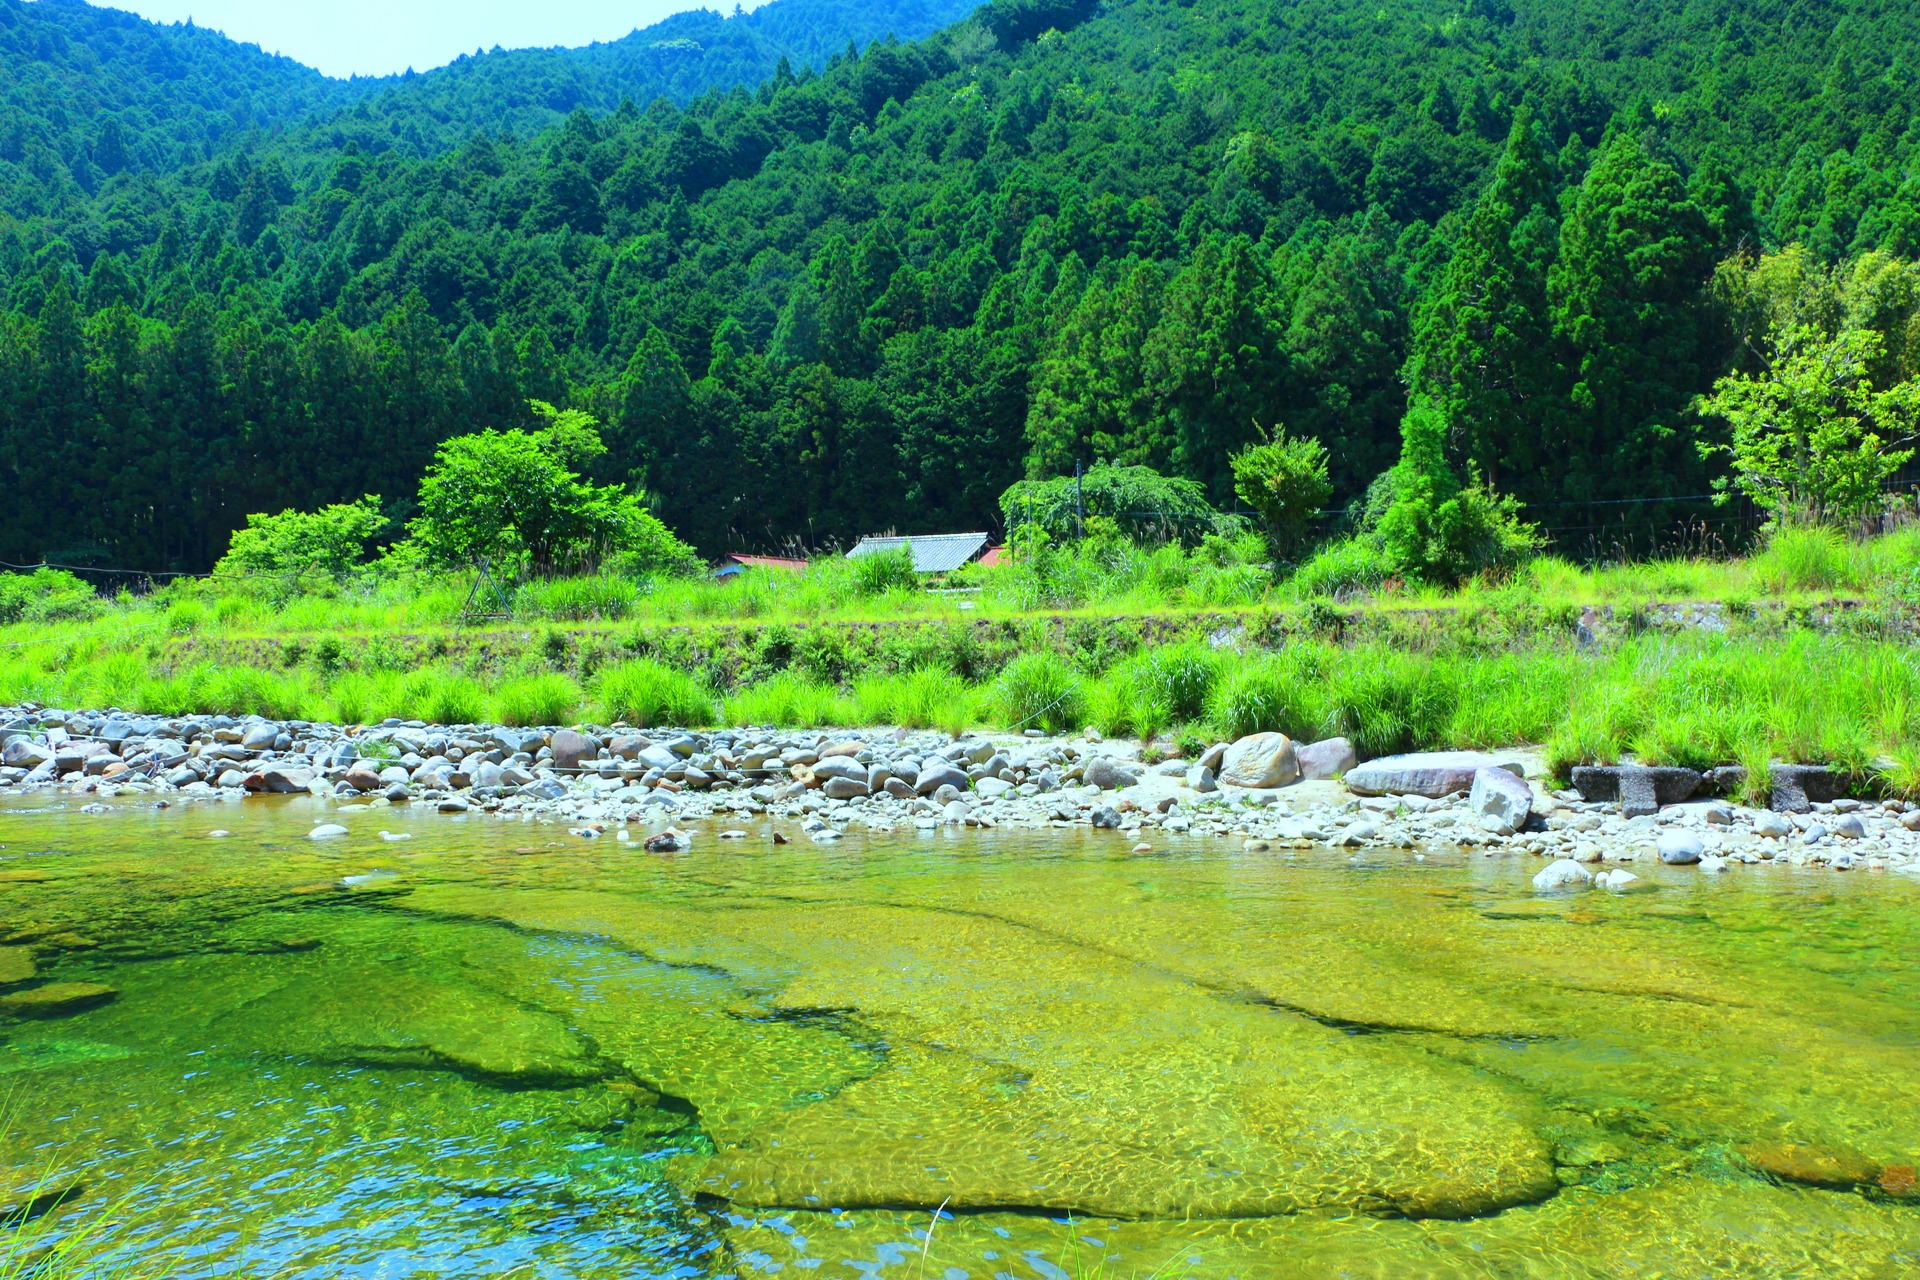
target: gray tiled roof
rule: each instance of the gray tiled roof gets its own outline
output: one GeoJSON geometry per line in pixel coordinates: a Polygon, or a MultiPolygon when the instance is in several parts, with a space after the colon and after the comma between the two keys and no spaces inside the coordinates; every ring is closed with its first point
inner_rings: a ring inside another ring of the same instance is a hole
{"type": "Polygon", "coordinates": [[[850,559],[907,546],[912,551],[915,571],[922,573],[940,573],[960,568],[985,549],[990,540],[987,533],[961,533],[955,534],[902,537],[865,537],[846,554],[850,559]]]}

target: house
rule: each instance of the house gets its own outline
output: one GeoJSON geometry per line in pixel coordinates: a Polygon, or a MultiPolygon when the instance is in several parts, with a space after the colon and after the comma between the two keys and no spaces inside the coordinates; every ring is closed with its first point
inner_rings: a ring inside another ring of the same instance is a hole
{"type": "Polygon", "coordinates": [[[982,556],[989,549],[990,537],[986,532],[903,537],[864,537],[846,555],[851,559],[894,550],[904,546],[912,552],[915,571],[921,574],[939,574],[953,571],[982,556]]]}
{"type": "Polygon", "coordinates": [[[804,572],[807,567],[807,561],[793,558],[737,554],[730,554],[713,571],[710,576],[715,581],[729,581],[739,576],[748,568],[759,568],[789,572],[804,572]]]}

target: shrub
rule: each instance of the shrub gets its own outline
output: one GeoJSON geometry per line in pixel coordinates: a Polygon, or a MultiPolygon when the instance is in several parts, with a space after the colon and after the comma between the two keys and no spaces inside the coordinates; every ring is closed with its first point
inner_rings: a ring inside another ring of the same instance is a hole
{"type": "Polygon", "coordinates": [[[107,603],[99,598],[91,587],[73,574],[57,569],[41,568],[28,573],[0,572],[0,624],[24,621],[55,621],[89,618],[105,611],[107,603]]]}
{"type": "Polygon", "coordinates": [[[1137,541],[1181,540],[1190,543],[1240,523],[1219,513],[1206,499],[1204,486],[1190,479],[1164,476],[1147,467],[1094,464],[1077,483],[1073,476],[1021,481],[1006,489],[999,500],[1005,527],[1010,531],[1043,531],[1055,543],[1075,537],[1081,532],[1081,508],[1088,522],[1094,518],[1110,519],[1124,536],[1137,541]]]}
{"type": "Polygon", "coordinates": [[[364,554],[366,542],[383,528],[387,521],[380,511],[378,496],[368,495],[355,503],[330,505],[310,514],[289,509],[276,514],[253,513],[246,516],[246,526],[232,533],[228,552],[215,566],[216,574],[230,576],[259,575],[297,577],[309,574],[340,576],[353,567],[364,554]]]}
{"type": "Polygon", "coordinates": [[[1828,591],[1861,586],[1852,549],[1842,535],[1825,526],[1796,526],[1778,529],[1769,536],[1763,549],[1752,561],[1755,582],[1768,592],[1803,591],[1828,591]]]}
{"type": "Polygon", "coordinates": [[[1299,600],[1327,597],[1346,599],[1358,593],[1375,591],[1396,574],[1397,565],[1376,539],[1360,535],[1328,543],[1296,570],[1288,582],[1288,590],[1299,600]]]}
{"type": "Polygon", "coordinates": [[[496,713],[501,723],[519,727],[565,724],[572,719],[582,700],[582,693],[578,685],[566,676],[553,673],[541,673],[505,681],[495,691],[494,700],[496,713]]]}
{"type": "Polygon", "coordinates": [[[1445,421],[1440,413],[1427,404],[1412,405],[1402,421],[1403,448],[1400,461],[1386,475],[1386,494],[1390,499],[1374,530],[1381,547],[1400,570],[1433,584],[1454,585],[1488,569],[1519,564],[1542,544],[1537,530],[1521,521],[1517,501],[1495,494],[1475,479],[1463,487],[1445,460],[1445,421]]]}
{"type": "Polygon", "coordinates": [[[205,607],[200,601],[192,599],[180,599],[169,606],[164,619],[164,626],[169,633],[177,635],[191,634],[199,630],[206,622],[209,615],[205,607]]]}
{"type": "Polygon", "coordinates": [[[643,727],[653,725],[688,726],[711,724],[716,710],[707,691],[690,676],[647,658],[608,667],[599,675],[597,700],[604,719],[643,727]]]}
{"type": "Polygon", "coordinates": [[[1082,722],[1084,714],[1084,697],[1079,676],[1053,653],[1041,651],[1022,655],[1007,666],[995,684],[993,699],[1002,724],[1011,732],[1036,727],[1055,732],[1073,728],[1082,722]]]}
{"type": "Polygon", "coordinates": [[[1321,513],[1332,494],[1325,448],[1313,437],[1289,438],[1283,429],[1276,431],[1267,442],[1248,448],[1230,459],[1236,494],[1258,513],[1276,556],[1289,557],[1305,542],[1311,522],[1321,513]]]}
{"type": "Polygon", "coordinates": [[[894,590],[912,591],[919,587],[919,576],[915,569],[913,554],[905,545],[848,558],[854,589],[862,596],[878,596],[894,590]]]}

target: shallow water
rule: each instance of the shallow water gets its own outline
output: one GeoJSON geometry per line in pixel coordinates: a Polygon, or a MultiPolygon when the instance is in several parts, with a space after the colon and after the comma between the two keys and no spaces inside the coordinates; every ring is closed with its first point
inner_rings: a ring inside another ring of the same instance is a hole
{"type": "Polygon", "coordinates": [[[80,1184],[50,1228],[94,1229],[145,1268],[177,1276],[745,1276],[1056,1277],[1067,1274],[1281,1277],[1909,1276],[1920,1272],[1920,1201],[1910,1196],[1920,1145],[1920,882],[1768,867],[1720,877],[1645,867],[1652,893],[1536,899],[1526,857],[1305,850],[1253,854],[1201,838],[1137,858],[1115,832],[908,833],[772,847],[759,823],[738,843],[701,831],[693,852],[666,859],[537,824],[328,806],[303,798],[85,814],[70,797],[0,801],[0,944],[31,947],[39,982],[108,983],[113,1002],[54,1018],[0,1020],[0,1195],[80,1184]],[[322,812],[354,833],[335,843],[304,839],[322,812]]]}

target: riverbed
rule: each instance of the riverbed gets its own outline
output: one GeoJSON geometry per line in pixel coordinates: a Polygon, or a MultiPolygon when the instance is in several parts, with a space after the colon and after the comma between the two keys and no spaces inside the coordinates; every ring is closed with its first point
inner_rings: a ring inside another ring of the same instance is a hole
{"type": "Polygon", "coordinates": [[[762,817],[699,825],[687,850],[666,857],[547,824],[285,797],[194,807],[45,794],[0,802],[0,1001],[72,983],[76,1000],[0,1019],[0,1202],[72,1190],[39,1221],[172,1276],[900,1276],[1581,1277],[1726,1275],[1896,1277],[1919,1271],[1920,882],[1780,866],[1720,877],[1653,865],[1640,894],[1535,894],[1536,859],[1447,849],[1254,849],[1174,835],[1137,854],[1132,837],[1100,830],[862,832],[822,845],[762,817]],[[344,839],[308,840],[320,819],[347,826],[344,839]]]}

